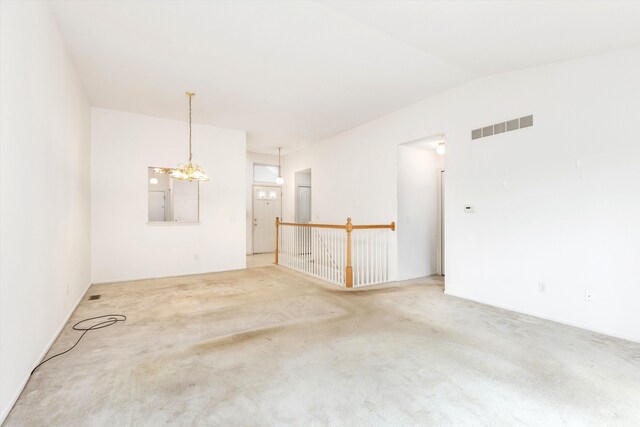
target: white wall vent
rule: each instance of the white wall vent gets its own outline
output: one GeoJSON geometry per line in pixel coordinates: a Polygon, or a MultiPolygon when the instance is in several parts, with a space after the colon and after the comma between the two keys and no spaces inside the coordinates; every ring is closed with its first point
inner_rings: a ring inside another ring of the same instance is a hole
{"type": "Polygon", "coordinates": [[[506,132],[508,132],[524,128],[533,126],[533,115],[530,115],[502,122],[476,129],[471,131],[471,139],[473,140],[482,138],[506,132]]]}

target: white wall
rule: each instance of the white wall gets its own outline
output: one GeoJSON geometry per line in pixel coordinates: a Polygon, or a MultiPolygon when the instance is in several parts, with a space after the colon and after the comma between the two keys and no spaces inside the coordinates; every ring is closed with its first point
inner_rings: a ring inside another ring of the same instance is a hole
{"type": "Polygon", "coordinates": [[[304,171],[300,171],[295,173],[294,177],[295,181],[295,185],[296,187],[305,186],[311,186],[311,179],[312,179],[310,170],[306,170],[304,171]]]}
{"type": "Polygon", "coordinates": [[[246,254],[253,254],[253,211],[253,186],[256,185],[279,186],[274,183],[266,183],[254,182],[253,177],[253,164],[255,163],[271,165],[278,165],[278,156],[251,152],[247,152],[246,155],[246,233],[246,254]]]}
{"type": "Polygon", "coordinates": [[[446,96],[447,175],[446,188],[446,284],[447,293],[461,296],[614,335],[640,341],[640,266],[638,262],[640,238],[640,149],[637,126],[640,121],[640,49],[632,49],[479,80],[451,91],[446,96]],[[534,113],[534,127],[470,142],[469,130],[480,126],[527,113],[534,113]],[[477,213],[465,214],[461,208],[466,203],[473,203],[477,213]],[[594,292],[594,302],[586,303],[584,294],[587,289],[594,292]],[[546,283],[547,293],[537,292],[540,281],[546,283]]]}
{"type": "Polygon", "coordinates": [[[201,165],[212,181],[200,184],[200,224],[170,225],[147,225],[147,166],[173,167],[187,159],[187,124],[183,122],[97,108],[91,108],[92,182],[92,279],[94,283],[192,274],[245,268],[245,188],[246,132],[193,124],[193,144],[194,162],[201,165]]]}
{"type": "Polygon", "coordinates": [[[294,198],[288,196],[294,192],[294,172],[311,168],[313,177],[312,203],[314,214],[313,222],[345,222],[350,215],[355,223],[387,223],[396,219],[397,207],[395,202],[397,197],[397,145],[439,133],[442,128],[442,110],[439,96],[383,117],[287,155],[283,170],[285,181],[285,208],[284,215],[287,220],[292,220],[294,213],[294,198]]]}
{"type": "Polygon", "coordinates": [[[439,245],[439,188],[440,172],[444,166],[443,156],[439,155],[432,149],[400,145],[398,149],[398,221],[397,225],[398,247],[398,280],[404,280],[437,274],[438,269],[437,265],[439,245]]]}
{"type": "Polygon", "coordinates": [[[0,263],[0,424],[6,416],[29,377],[30,372],[44,355],[89,285],[90,278],[90,181],[89,104],[82,85],[75,71],[46,2],[1,1],[0,10],[0,263]]]}
{"type": "MultiPolygon", "coordinates": [[[[352,218],[354,224],[383,224],[397,221],[397,148],[399,144],[424,138],[442,132],[442,98],[438,96],[363,125],[288,155],[283,170],[285,180],[284,189],[284,217],[286,221],[294,220],[294,172],[311,168],[313,181],[312,198],[313,222],[344,224],[348,216],[352,218]]],[[[390,276],[393,281],[397,278],[397,233],[390,231],[390,276]]]]}
{"type": "MultiPolygon", "coordinates": [[[[635,128],[640,121],[640,52],[637,48],[479,79],[289,155],[284,177],[292,183],[293,172],[311,166],[314,174],[313,207],[318,220],[341,223],[348,214],[357,222],[386,222],[397,217],[397,147],[399,143],[442,132],[446,137],[446,292],[640,342],[640,312],[636,308],[640,300],[638,245],[640,241],[640,204],[638,197],[640,146],[635,128]],[[471,129],[530,113],[534,113],[534,127],[471,142],[471,129]],[[467,202],[476,205],[476,214],[464,214],[462,208],[467,202]],[[595,299],[590,304],[584,301],[585,288],[594,291],[595,299]],[[547,293],[538,293],[538,283],[546,282],[547,293]]],[[[292,198],[286,197],[286,212],[293,213],[292,198]]],[[[290,194],[293,187],[285,185],[285,190],[290,194]]]]}

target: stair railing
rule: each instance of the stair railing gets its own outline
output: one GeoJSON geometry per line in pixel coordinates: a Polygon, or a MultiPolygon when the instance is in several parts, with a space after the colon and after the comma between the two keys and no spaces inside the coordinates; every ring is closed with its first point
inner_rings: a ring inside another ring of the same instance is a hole
{"type": "Polygon", "coordinates": [[[283,223],[276,217],[276,240],[275,263],[348,288],[386,282],[389,278],[389,234],[387,230],[395,231],[395,223],[375,225],[353,225],[349,217],[345,225],[331,224],[283,223]]]}

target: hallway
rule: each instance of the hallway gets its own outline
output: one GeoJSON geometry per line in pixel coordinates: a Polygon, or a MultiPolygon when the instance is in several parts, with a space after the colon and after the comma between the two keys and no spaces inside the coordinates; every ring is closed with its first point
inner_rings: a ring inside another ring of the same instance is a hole
{"type": "Polygon", "coordinates": [[[126,314],[127,321],[86,335],[74,350],[43,365],[32,377],[6,421],[7,426],[36,425],[264,425],[389,424],[476,425],[480,419],[493,425],[514,425],[530,419],[541,425],[640,424],[640,344],[634,343],[444,295],[440,278],[434,277],[350,291],[327,284],[275,265],[231,272],[92,286],[49,353],[54,354],[71,346],[79,336],[69,326],[82,319],[108,313],[126,314]],[[87,297],[99,293],[102,298],[90,302],[87,297]]]}
{"type": "Polygon", "coordinates": [[[246,268],[253,268],[260,267],[269,266],[274,264],[275,254],[273,253],[262,253],[260,254],[246,255],[246,268]]]}

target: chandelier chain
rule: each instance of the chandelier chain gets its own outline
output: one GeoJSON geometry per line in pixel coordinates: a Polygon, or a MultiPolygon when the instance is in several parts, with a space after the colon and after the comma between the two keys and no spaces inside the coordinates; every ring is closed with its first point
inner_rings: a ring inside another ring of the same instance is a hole
{"type": "Polygon", "coordinates": [[[189,94],[189,163],[191,163],[192,159],[192,96],[193,95],[189,94]]]}

